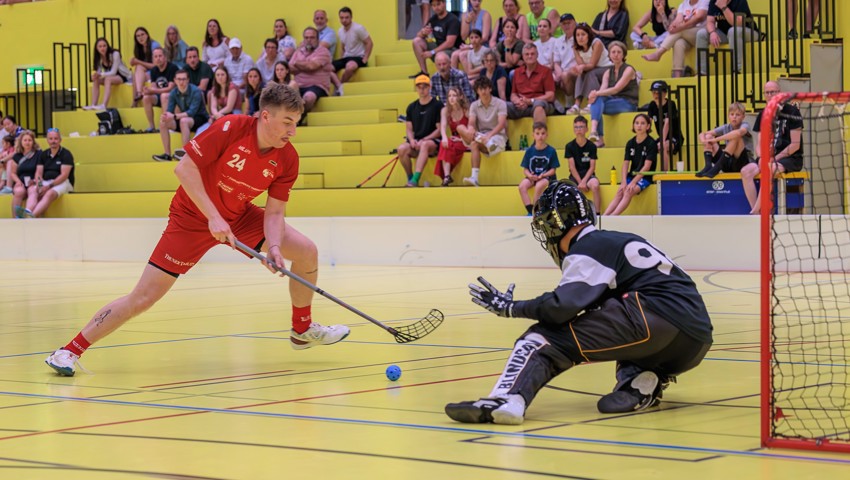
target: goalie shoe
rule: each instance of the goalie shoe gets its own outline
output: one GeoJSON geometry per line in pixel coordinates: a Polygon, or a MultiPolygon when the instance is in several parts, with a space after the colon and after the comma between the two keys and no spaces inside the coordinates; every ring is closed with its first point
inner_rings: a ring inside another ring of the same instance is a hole
{"type": "Polygon", "coordinates": [[[456,403],[450,403],[445,406],[445,412],[451,419],[463,423],[492,423],[506,425],[518,425],[523,423],[526,404],[522,396],[518,395],[510,395],[503,397],[496,397],[482,398],[476,401],[467,401],[456,403]]]}
{"type": "Polygon", "coordinates": [[[603,396],[597,403],[598,411],[602,413],[625,413],[644,410],[659,405],[663,391],[669,385],[669,381],[662,382],[658,375],[651,371],[643,371],[617,390],[603,396]]]}

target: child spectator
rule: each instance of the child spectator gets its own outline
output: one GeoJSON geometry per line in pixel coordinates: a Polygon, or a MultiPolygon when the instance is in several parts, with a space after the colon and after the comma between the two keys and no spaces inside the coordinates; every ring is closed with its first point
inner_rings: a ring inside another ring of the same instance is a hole
{"type": "Polygon", "coordinates": [[[541,122],[534,122],[533,127],[534,144],[526,150],[521,164],[525,178],[519,184],[519,193],[527,212],[528,216],[531,216],[533,206],[537,199],[548,186],[550,182],[556,180],[556,170],[560,165],[556,150],[547,143],[548,133],[546,124],[541,122]],[[534,188],[533,197],[529,197],[528,190],[534,188]]]}
{"type": "Polygon", "coordinates": [[[695,175],[699,177],[712,178],[722,171],[727,172],[740,172],[742,168],[752,161],[753,143],[750,125],[745,121],[745,108],[741,103],[735,102],[728,107],[728,123],[711,130],[700,133],[699,140],[704,146],[705,167],[695,175]],[[726,142],[724,148],[720,147],[720,142],[726,142]]]}
{"type": "Polygon", "coordinates": [[[598,14],[592,24],[593,33],[608,47],[612,41],[619,41],[625,43],[629,24],[629,14],[625,4],[625,0],[607,0],[607,9],[598,14]]]}
{"type": "Polygon", "coordinates": [[[398,146],[398,158],[408,177],[407,187],[417,187],[423,169],[429,157],[437,151],[438,143],[437,139],[440,135],[440,118],[443,105],[440,101],[431,95],[431,81],[427,75],[421,75],[414,79],[415,86],[419,98],[408,106],[406,112],[406,141],[398,146]],[[414,153],[417,157],[414,173],[411,163],[410,158],[414,153]]]}
{"type": "Polygon", "coordinates": [[[92,83],[92,101],[90,105],[82,108],[89,110],[100,110],[106,108],[110,99],[112,86],[121,84],[128,81],[131,76],[131,72],[122,61],[120,52],[112,48],[105,38],[101,37],[96,40],[93,56],[93,69],[91,77],[92,83]],[[103,85],[104,89],[103,102],[99,103],[100,86],[103,85]]]}
{"type": "Polygon", "coordinates": [[[16,139],[15,148],[15,154],[11,161],[11,167],[9,171],[13,184],[12,214],[13,218],[33,218],[32,211],[38,203],[38,183],[35,178],[40,149],[33,132],[25,129],[16,139]],[[23,206],[26,200],[26,208],[23,206]]]}
{"type": "Polygon", "coordinates": [[[288,62],[284,61],[278,61],[275,65],[273,82],[280,84],[287,85],[297,90],[299,88],[297,83],[291,73],[288,62]]]}
{"type": "Polygon", "coordinates": [[[466,73],[469,81],[472,82],[477,79],[483,68],[483,56],[491,50],[482,45],[482,35],[479,30],[473,29],[469,35],[469,39],[470,45],[468,49],[460,50],[452,55],[452,68],[457,68],[457,60],[459,59],[463,66],[463,69],[466,73]]]}
{"type": "Polygon", "coordinates": [[[638,195],[652,183],[652,176],[644,173],[655,169],[657,158],[657,142],[650,136],[651,130],[651,120],[648,115],[641,113],[634,118],[632,129],[636,136],[627,142],[625,149],[625,158],[621,170],[621,181],[614,198],[603,215],[619,215],[626,210],[632,198],[638,195]]]}
{"type": "Polygon", "coordinates": [[[202,60],[208,64],[214,70],[223,65],[225,60],[230,56],[228,48],[229,38],[223,32],[217,19],[210,19],[207,24],[204,40],[202,47],[202,60]]]}
{"type": "Polygon", "coordinates": [[[587,139],[588,120],[580,115],[574,119],[573,124],[575,139],[566,144],[564,157],[568,162],[570,170],[570,178],[578,187],[582,193],[592,192],[593,201],[596,211],[600,211],[601,207],[600,183],[595,174],[597,158],[597,147],[587,139]]]}
{"type": "Polygon", "coordinates": [[[677,14],[676,10],[671,9],[668,0],[651,0],[651,7],[639,20],[633,28],[630,38],[635,49],[655,49],[666,39],[669,34],[669,27],[675,19],[677,14]],[[651,24],[653,35],[644,32],[643,29],[647,24],[651,24]]]}
{"type": "Polygon", "coordinates": [[[458,126],[467,126],[469,121],[468,114],[468,102],[464,94],[456,87],[451,87],[448,92],[446,105],[442,108],[440,125],[441,135],[440,147],[434,173],[443,179],[442,186],[447,186],[453,182],[451,171],[458,165],[467,149],[459,135],[458,126]]]}
{"type": "Polygon", "coordinates": [[[49,147],[40,153],[35,175],[37,186],[38,201],[32,210],[32,216],[37,218],[42,216],[51,204],[62,195],[73,192],[74,186],[74,159],[72,153],[61,146],[62,137],[59,130],[55,128],[48,128],[46,137],[49,147]]]}
{"type": "Polygon", "coordinates": [[[261,93],[265,85],[259,69],[253,68],[246,74],[246,94],[247,114],[253,116],[258,116],[260,110],[259,105],[259,101],[261,93]]]}
{"type": "Polygon", "coordinates": [[[464,183],[479,186],[479,174],[482,152],[489,156],[494,156],[505,150],[507,141],[507,103],[501,99],[493,95],[490,82],[482,75],[474,82],[474,89],[478,96],[478,100],[472,102],[469,111],[469,122],[467,126],[460,125],[457,130],[464,142],[471,150],[471,176],[463,179],[464,183]]]}
{"type": "Polygon", "coordinates": [[[184,67],[186,63],[186,56],[188,47],[184,40],[182,40],[179,31],[175,25],[170,25],[167,29],[165,39],[163,43],[163,48],[166,55],[166,60],[174,64],[180,69],[184,67]]]}
{"type": "Polygon", "coordinates": [[[460,34],[462,43],[458,49],[452,54],[451,59],[453,68],[458,68],[458,61],[465,66],[462,57],[466,57],[468,52],[472,47],[472,43],[469,37],[475,29],[478,31],[482,40],[481,42],[485,47],[489,49],[489,41],[492,28],[492,20],[489,12],[481,9],[481,4],[483,0],[468,0],[468,4],[467,11],[461,15],[460,22],[461,26],[461,30],[460,34]]]}
{"type": "Polygon", "coordinates": [[[144,86],[146,80],[154,81],[148,77],[149,70],[154,69],[153,54],[153,50],[157,48],[161,48],[158,42],[152,40],[146,28],[142,27],[138,27],[135,31],[134,36],[134,55],[129,64],[134,67],[133,81],[134,89],[133,106],[136,107],[145,94],[143,90],[144,86]]]}
{"type": "Polygon", "coordinates": [[[2,137],[2,150],[0,150],[0,185],[2,185],[2,189],[0,189],[0,195],[5,195],[13,193],[11,176],[9,172],[11,165],[11,161],[15,153],[14,145],[15,143],[15,137],[11,135],[6,135],[2,137]]]}
{"type": "Polygon", "coordinates": [[[609,57],[612,64],[603,75],[600,89],[591,91],[588,97],[588,103],[591,114],[591,134],[587,137],[601,149],[604,145],[603,114],[613,114],[636,111],[639,97],[639,89],[637,81],[637,73],[633,67],[625,63],[626,47],[622,42],[614,41],[609,46],[609,57]]]}
{"type": "Polygon", "coordinates": [[[650,104],[647,112],[653,122],[655,129],[658,133],[658,146],[662,156],[662,171],[669,171],[671,163],[671,157],[678,154],[683,144],[683,135],[681,129],[681,120],[676,103],[668,99],[669,85],[663,80],[652,82],[651,89],[653,100],[650,104]]]}

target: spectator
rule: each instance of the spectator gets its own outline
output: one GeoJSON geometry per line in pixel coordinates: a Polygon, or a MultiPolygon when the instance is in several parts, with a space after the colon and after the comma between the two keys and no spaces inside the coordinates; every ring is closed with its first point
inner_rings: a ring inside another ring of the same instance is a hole
{"type": "MultiPolygon", "coordinates": [[[[481,32],[475,29],[469,34],[470,48],[464,50],[460,50],[454,53],[462,52],[459,57],[452,56],[453,63],[456,58],[459,58],[467,75],[470,82],[473,82],[478,76],[483,68],[483,56],[490,50],[486,47],[482,46],[482,41],[481,32]]],[[[453,68],[457,69],[457,65],[453,65],[453,68]]]]}
{"type": "Polygon", "coordinates": [[[565,147],[564,157],[568,163],[570,171],[570,179],[576,184],[578,189],[586,195],[588,191],[592,192],[593,203],[597,212],[601,211],[602,206],[599,181],[595,174],[597,159],[597,148],[594,143],[587,139],[588,123],[586,118],[580,115],[575,117],[573,124],[575,139],[567,143],[565,147]]]}
{"type": "MultiPolygon", "coordinates": [[[[752,15],[747,0],[711,0],[709,6],[705,29],[698,31],[696,38],[696,49],[708,49],[709,44],[715,48],[728,43],[733,39],[731,43],[735,72],[740,73],[743,66],[743,52],[744,42],[760,38],[760,33],[756,30],[752,21],[752,15]],[[735,26],[736,22],[736,14],[745,16],[744,24],[735,26]]],[[[701,63],[700,75],[707,75],[707,61],[701,63]]]]}
{"type": "MultiPolygon", "coordinates": [[[[429,17],[430,19],[431,13],[430,4],[430,0],[407,0],[407,3],[414,3],[419,4],[420,8],[420,17],[423,27],[429,17]]],[[[407,26],[409,27],[410,14],[408,18],[407,26]]]]}
{"type": "Polygon", "coordinates": [[[284,60],[289,61],[297,48],[297,44],[294,38],[288,34],[288,28],[284,19],[280,18],[275,20],[274,25],[274,37],[278,44],[278,60],[284,60]]]}
{"type": "Polygon", "coordinates": [[[674,57],[671,77],[677,78],[683,76],[685,68],[685,58],[688,51],[694,47],[698,32],[704,29],[710,0],[683,0],[677,10],[676,17],[668,29],[669,34],[655,52],[641,56],[645,60],[654,62],[659,60],[668,51],[672,48],[674,57]]]}
{"type": "MultiPolygon", "coordinates": [[[[229,114],[237,114],[241,113],[242,98],[239,88],[233,83],[226,67],[221,67],[215,71],[214,83],[208,94],[209,100],[208,99],[210,115],[209,123],[211,124],[217,120],[229,114]]],[[[200,133],[208,127],[204,127],[197,132],[200,133]]]]}
{"type": "MultiPolygon", "coordinates": [[[[154,155],[153,159],[157,161],[172,161],[170,131],[179,129],[182,136],[182,145],[188,145],[191,133],[206,123],[209,117],[206,110],[203,93],[199,88],[189,82],[188,73],[184,70],[179,70],[175,76],[176,88],[171,91],[168,98],[167,108],[162,112],[159,125],[164,153],[160,155],[154,155]]],[[[186,151],[179,149],[175,152],[175,160],[181,160],[186,151]]]]}
{"type": "Polygon", "coordinates": [[[503,26],[504,36],[503,40],[499,41],[495,50],[499,56],[499,65],[509,72],[522,65],[522,50],[524,46],[524,42],[517,37],[518,28],[517,23],[514,19],[506,19],[503,26]]]}
{"type": "Polygon", "coordinates": [[[574,92],[575,103],[566,113],[571,114],[590,114],[590,108],[580,109],[581,101],[589,96],[590,92],[599,89],[601,78],[612,64],[607,49],[601,40],[596,38],[591,28],[585,23],[577,25],[574,36],[574,56],[576,63],[569,75],[576,79],[574,92]]]}
{"type": "Polygon", "coordinates": [[[414,77],[427,73],[426,59],[435,60],[437,53],[443,52],[450,57],[459,46],[461,42],[460,33],[460,23],[456,16],[446,10],[446,0],[431,0],[430,4],[434,13],[412,41],[412,48],[419,65],[420,71],[414,77]]]}
{"type": "Polygon", "coordinates": [[[745,108],[741,103],[735,102],[728,107],[728,119],[729,123],[719,126],[712,130],[706,131],[699,134],[699,140],[704,146],[705,167],[697,173],[695,177],[703,177],[712,178],[722,171],[729,172],[738,172],[752,161],[753,143],[750,125],[745,121],[745,108]],[[720,142],[726,142],[724,147],[720,147],[720,142]]]}
{"type": "Polygon", "coordinates": [[[574,37],[576,26],[576,22],[574,16],[570,13],[566,13],[561,16],[561,28],[564,33],[562,37],[556,39],[556,55],[560,62],[560,68],[561,74],[560,78],[556,78],[556,82],[566,94],[566,101],[569,106],[575,104],[575,91],[576,75],[574,74],[576,62],[575,57],[574,37]]]}
{"type": "Polygon", "coordinates": [[[101,110],[107,107],[111,94],[112,85],[118,85],[127,82],[131,77],[131,73],[122,60],[120,52],[112,48],[104,37],[96,39],[95,48],[93,54],[93,69],[91,77],[92,85],[92,101],[90,105],[82,108],[89,110],[101,110]],[[104,89],[103,102],[99,102],[100,86],[103,85],[104,89]]]}
{"type": "Polygon", "coordinates": [[[534,122],[533,129],[534,144],[526,149],[521,164],[523,168],[524,177],[519,184],[518,188],[521,199],[527,211],[528,217],[532,215],[533,205],[548,186],[550,182],[556,180],[556,170],[560,165],[556,150],[547,143],[548,131],[546,123],[534,122]],[[533,197],[529,197],[528,190],[534,188],[533,197]]]}
{"type": "MultiPolygon", "coordinates": [[[[560,15],[556,9],[552,7],[545,7],[545,0],[528,0],[530,11],[526,14],[526,18],[529,29],[529,37],[521,37],[524,43],[532,42],[539,39],[538,28],[540,19],[549,19],[549,25],[558,25],[560,15]]],[[[564,34],[558,26],[555,31],[550,34],[558,38],[564,34]]]]}
{"type": "Polygon", "coordinates": [[[156,131],[154,126],[153,111],[153,107],[167,105],[168,99],[168,94],[174,89],[174,78],[178,68],[173,64],[166,61],[164,52],[161,47],[156,47],[153,52],[153,68],[150,69],[149,74],[151,81],[151,85],[143,88],[142,93],[144,94],[143,101],[145,112],[149,125],[147,133],[152,133],[156,131]]]}
{"type": "MultiPolygon", "coordinates": [[[[815,21],[819,18],[820,8],[820,0],[806,0],[806,12],[804,18],[805,30],[802,38],[810,38],[815,28],[815,21]]],[[[797,17],[799,6],[799,0],[786,0],[786,10],[788,31],[787,38],[795,41],[798,37],[798,32],[796,31],[797,17]]]]}
{"type": "Polygon", "coordinates": [[[148,77],[149,71],[154,68],[153,54],[153,50],[157,48],[161,48],[158,42],[152,40],[146,28],[142,27],[138,27],[135,31],[134,36],[134,56],[130,61],[130,65],[134,67],[133,83],[134,87],[134,91],[133,106],[136,107],[144,95],[144,85],[146,80],[154,81],[148,77]]]}
{"type": "Polygon", "coordinates": [[[447,186],[453,182],[451,172],[460,162],[467,148],[460,136],[458,129],[462,126],[468,126],[468,102],[459,88],[451,86],[447,95],[447,101],[441,112],[440,128],[441,132],[441,141],[434,174],[442,178],[442,186],[447,186]]]}
{"type": "Polygon", "coordinates": [[[181,37],[179,31],[175,25],[170,25],[167,29],[165,39],[163,43],[163,48],[168,61],[176,65],[181,70],[186,64],[186,55],[188,47],[184,40],[181,37]]]}
{"type": "Polygon", "coordinates": [[[397,147],[398,158],[408,178],[407,187],[416,187],[428,158],[434,155],[437,151],[440,133],[440,120],[442,105],[439,100],[430,95],[431,81],[427,75],[420,75],[414,81],[417,92],[419,98],[408,106],[406,112],[406,141],[397,147]],[[416,155],[415,173],[412,167],[410,157],[416,155]]]}
{"type": "Polygon", "coordinates": [[[537,62],[537,47],[532,43],[527,43],[523,49],[523,55],[524,65],[518,68],[515,73],[512,86],[511,101],[507,105],[509,118],[514,119],[532,116],[535,123],[546,123],[547,116],[555,113],[555,88],[553,76],[551,70],[537,62]]]}
{"type": "Polygon", "coordinates": [[[498,59],[496,53],[492,51],[489,51],[484,54],[483,61],[484,68],[481,72],[480,77],[486,77],[490,82],[492,87],[491,92],[492,95],[506,102],[510,100],[511,88],[509,76],[506,70],[498,64],[498,59]]]}
{"type": "Polygon", "coordinates": [[[591,91],[588,97],[588,103],[591,114],[591,134],[587,137],[601,149],[604,145],[603,114],[613,114],[636,111],[639,97],[639,90],[636,70],[625,62],[627,48],[622,42],[614,41],[609,46],[609,57],[612,64],[604,74],[599,89],[591,91]]]}
{"type": "Polygon", "coordinates": [[[479,176],[482,151],[488,156],[494,156],[505,150],[507,142],[507,103],[501,99],[492,95],[491,84],[487,79],[482,76],[475,81],[474,87],[479,98],[470,105],[468,126],[458,126],[458,132],[465,144],[471,148],[471,176],[463,179],[465,183],[475,186],[479,186],[479,176]]]}
{"type": "Polygon", "coordinates": [[[253,59],[247,54],[243,52],[241,41],[235,37],[230,40],[229,44],[230,55],[225,59],[224,64],[230,74],[233,83],[239,87],[243,93],[244,91],[245,76],[248,70],[254,67],[253,59]]]}
{"type": "Polygon", "coordinates": [[[458,87],[464,94],[469,102],[473,101],[475,97],[468,78],[465,73],[450,66],[450,60],[448,54],[441,52],[435,58],[436,73],[431,78],[431,92],[441,103],[445,103],[448,90],[452,87],[458,87]]]}
{"type": "Polygon", "coordinates": [[[606,210],[604,215],[619,215],[626,210],[633,197],[638,195],[652,183],[652,176],[644,173],[655,170],[657,158],[657,142],[650,136],[651,130],[651,119],[643,112],[634,117],[632,129],[636,136],[627,142],[625,149],[625,157],[621,172],[621,181],[614,198],[606,210]]]}
{"type": "Polygon", "coordinates": [[[256,63],[255,67],[260,73],[261,77],[264,82],[268,82],[272,80],[274,75],[274,69],[279,57],[278,52],[278,42],[273,38],[265,39],[263,52],[260,56],[260,58],[256,63]]]}
{"type": "Polygon", "coordinates": [[[328,20],[327,11],[319,9],[314,12],[313,23],[318,34],[319,44],[327,49],[330,53],[332,59],[335,57],[335,53],[337,41],[336,34],[333,29],[328,27],[328,20]]]}
{"type": "Polygon", "coordinates": [[[11,135],[4,135],[2,138],[2,150],[0,150],[0,185],[2,185],[2,189],[0,189],[0,195],[13,194],[12,181],[10,173],[11,165],[11,161],[16,152],[14,147],[15,143],[15,137],[11,135]]]}
{"type": "Polygon", "coordinates": [[[214,70],[223,65],[226,59],[230,56],[228,53],[228,44],[230,40],[223,32],[217,19],[210,19],[207,24],[204,41],[202,45],[202,60],[208,64],[214,70]]]}
{"type": "Polygon", "coordinates": [[[210,85],[213,80],[213,72],[211,67],[206,63],[200,60],[199,49],[193,46],[187,49],[186,60],[186,65],[185,69],[189,75],[190,83],[198,87],[201,91],[205,93],[209,91],[210,85]]]}
{"type": "Polygon", "coordinates": [[[451,61],[453,68],[458,68],[458,62],[464,65],[464,70],[469,74],[462,57],[466,57],[468,52],[472,47],[472,43],[469,38],[473,30],[478,30],[482,45],[489,46],[489,40],[492,27],[492,20],[489,12],[481,9],[482,0],[468,0],[467,5],[467,11],[461,15],[460,21],[461,27],[461,43],[458,49],[451,55],[451,61]]]}
{"type": "Polygon", "coordinates": [[[662,171],[670,171],[671,156],[677,155],[681,149],[684,140],[681,129],[681,119],[676,103],[668,99],[669,85],[663,80],[658,80],[652,83],[651,88],[653,99],[649,106],[648,113],[659,136],[658,141],[658,148],[662,155],[662,171]]]}
{"type": "Polygon", "coordinates": [[[339,10],[339,18],[341,26],[338,31],[338,35],[342,49],[342,54],[340,59],[333,61],[333,67],[335,71],[344,70],[341,83],[348,82],[357,70],[358,68],[366,67],[374,45],[371,37],[365,28],[358,23],[352,21],[352,10],[346,6],[339,10]]]}
{"type": "Polygon", "coordinates": [[[247,114],[253,116],[258,116],[259,112],[259,100],[265,83],[258,68],[253,68],[246,74],[246,94],[247,114]]]}
{"type": "MultiPolygon", "coordinates": [[[[504,15],[497,20],[496,31],[490,36],[489,45],[491,50],[495,50],[498,44],[504,40],[506,36],[504,30],[505,24],[512,19],[515,31],[513,37],[519,39],[530,38],[530,34],[528,30],[527,18],[519,13],[520,8],[517,0],[502,0],[504,15]]],[[[521,49],[519,55],[521,58],[521,49]]]]}
{"type": "Polygon", "coordinates": [[[625,6],[625,0],[608,0],[606,10],[597,15],[592,25],[593,33],[608,47],[612,41],[619,41],[625,43],[629,25],[629,13],[625,6]]]}
{"type": "Polygon", "coordinates": [[[37,218],[42,216],[51,204],[62,195],[73,192],[74,188],[74,159],[72,153],[61,146],[62,137],[59,130],[55,128],[48,128],[46,138],[49,148],[40,153],[35,175],[37,187],[38,200],[32,211],[32,216],[37,218]]]}
{"type": "Polygon", "coordinates": [[[25,130],[16,123],[16,118],[12,115],[6,115],[3,119],[3,127],[7,135],[11,135],[17,138],[25,130]]]}
{"type": "Polygon", "coordinates": [[[553,71],[553,78],[559,78],[561,74],[560,65],[560,59],[557,55],[558,52],[557,47],[559,40],[551,36],[552,29],[548,19],[541,19],[538,24],[538,39],[533,43],[537,46],[538,56],[538,63],[543,65],[553,71]]]}
{"type": "Polygon", "coordinates": [[[295,79],[299,86],[300,92],[304,100],[305,114],[312,110],[318,100],[328,95],[331,81],[332,65],[332,58],[328,49],[319,44],[318,33],[314,27],[308,27],[304,30],[302,43],[293,56],[290,65],[292,71],[295,75],[295,79]]]}
{"type": "Polygon", "coordinates": [[[4,138],[6,136],[10,133],[6,131],[3,125],[3,121],[1,120],[5,117],[4,116],[1,110],[0,113],[0,138],[4,138]]]}
{"type": "Polygon", "coordinates": [[[32,211],[38,203],[38,183],[36,177],[40,148],[35,138],[35,134],[29,130],[25,130],[16,138],[15,149],[15,154],[12,159],[9,171],[12,182],[12,217],[17,218],[33,218],[32,211]],[[26,201],[26,207],[23,206],[26,201]]]}
{"type": "Polygon", "coordinates": [[[278,61],[275,65],[274,76],[273,81],[279,84],[288,85],[292,88],[297,90],[299,89],[298,85],[290,71],[289,64],[285,61],[278,61]]]}
{"type": "Polygon", "coordinates": [[[677,12],[670,8],[668,0],[651,0],[651,7],[639,20],[633,28],[630,38],[635,49],[656,49],[666,39],[669,34],[669,27],[676,18],[677,12]],[[642,30],[647,24],[651,24],[653,34],[652,36],[642,30]]]}

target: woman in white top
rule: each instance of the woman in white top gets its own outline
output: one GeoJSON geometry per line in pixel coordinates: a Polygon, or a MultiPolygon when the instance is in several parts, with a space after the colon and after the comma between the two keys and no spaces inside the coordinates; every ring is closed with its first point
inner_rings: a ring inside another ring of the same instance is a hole
{"type": "Polygon", "coordinates": [[[229,38],[223,34],[219,22],[215,19],[209,19],[202,48],[202,60],[208,64],[214,70],[223,64],[229,53],[228,45],[229,43],[229,38]]]}
{"type": "Polygon", "coordinates": [[[688,51],[696,45],[696,37],[698,32],[705,27],[710,0],[684,0],[678,8],[676,17],[668,29],[669,35],[654,53],[641,56],[648,61],[658,61],[666,52],[672,48],[674,53],[672,72],[672,77],[682,77],[685,66],[685,57],[688,51]]]}
{"type": "Polygon", "coordinates": [[[580,23],[576,28],[574,35],[574,54],[576,63],[567,74],[576,78],[574,95],[575,102],[566,114],[589,113],[589,108],[581,109],[581,100],[588,97],[591,91],[599,89],[602,76],[612,64],[606,48],[600,39],[595,36],[590,26],[585,23],[580,23]]]}
{"type": "Polygon", "coordinates": [[[92,87],[92,100],[90,105],[82,107],[87,110],[100,110],[105,108],[108,103],[110,98],[112,85],[116,85],[127,82],[131,77],[131,73],[127,66],[123,63],[120,52],[113,49],[105,38],[101,37],[96,40],[93,56],[93,70],[91,75],[92,87]],[[103,102],[99,103],[100,84],[104,86],[104,91],[103,102]]]}

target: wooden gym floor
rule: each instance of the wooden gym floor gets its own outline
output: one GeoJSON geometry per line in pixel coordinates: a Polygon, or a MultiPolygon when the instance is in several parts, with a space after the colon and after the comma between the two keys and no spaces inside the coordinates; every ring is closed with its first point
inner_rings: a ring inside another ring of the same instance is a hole
{"type": "Polygon", "coordinates": [[[715,345],[702,365],[668,388],[661,408],[635,414],[600,415],[594,404],[613,387],[613,364],[584,365],[564,373],[541,391],[522,426],[462,425],[444,416],[443,404],[487,395],[515,338],[529,325],[526,320],[497,318],[469,302],[466,285],[480,274],[499,287],[515,281],[517,298],[528,298],[556,285],[557,269],[501,269],[374,267],[323,267],[319,286],[381,320],[400,326],[416,321],[434,307],[443,310],[447,320],[437,331],[417,343],[400,345],[380,329],[317,295],[313,318],[322,323],[348,323],[353,333],[341,344],[295,352],[288,346],[289,304],[286,283],[248,260],[235,264],[200,264],[158,305],[88,351],[81,361],[93,374],[78,372],[75,378],[58,377],[42,362],[47,354],[68,341],[100,306],[131,289],[143,265],[135,263],[76,263],[0,262],[5,281],[0,305],[0,478],[124,479],[137,478],[199,479],[330,478],[473,479],[565,478],[574,479],[769,479],[844,478],[850,470],[850,455],[759,449],[757,275],[753,273],[691,272],[707,302],[715,325],[715,345]],[[404,370],[398,382],[387,381],[383,370],[392,363],[404,370]]]}

